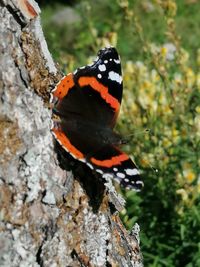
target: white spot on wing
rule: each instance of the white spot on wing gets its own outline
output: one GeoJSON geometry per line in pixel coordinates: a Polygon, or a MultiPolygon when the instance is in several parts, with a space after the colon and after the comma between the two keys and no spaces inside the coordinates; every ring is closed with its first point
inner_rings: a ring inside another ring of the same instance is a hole
{"type": "Polygon", "coordinates": [[[96,173],[97,172],[101,174],[103,174],[103,171],[99,169],[96,169],[96,173]]]}
{"type": "Polygon", "coordinates": [[[135,169],[125,169],[126,174],[129,175],[139,175],[139,173],[138,169],[134,168],[135,169]]]}
{"type": "Polygon", "coordinates": [[[120,64],[120,60],[118,59],[114,59],[114,61],[116,64],[120,64]]]}
{"type": "Polygon", "coordinates": [[[117,174],[116,172],[117,177],[121,178],[125,178],[125,174],[123,173],[118,172],[117,174]]]}
{"type": "Polygon", "coordinates": [[[94,168],[90,163],[86,162],[87,166],[91,168],[89,169],[94,169],[94,168]]]}
{"type": "Polygon", "coordinates": [[[104,60],[104,63],[107,64],[108,62],[108,60],[104,60]]]}
{"type": "Polygon", "coordinates": [[[105,71],[106,69],[106,68],[105,64],[100,64],[102,65],[98,65],[100,66],[98,67],[101,72],[105,71]]]}
{"type": "Polygon", "coordinates": [[[105,175],[104,173],[102,177],[105,179],[110,179],[114,177],[109,173],[105,173],[105,175]]]}
{"type": "Polygon", "coordinates": [[[117,73],[113,71],[110,71],[109,74],[108,79],[115,81],[121,84],[122,82],[122,77],[117,73]]]}
{"type": "Polygon", "coordinates": [[[103,77],[101,76],[103,75],[99,74],[97,76],[99,79],[103,77]]]}
{"type": "Polygon", "coordinates": [[[86,163],[86,159],[84,157],[83,159],[80,159],[78,160],[84,163],[86,163]]]}
{"type": "Polygon", "coordinates": [[[115,172],[118,171],[118,168],[113,168],[113,169],[115,172]]]}
{"type": "Polygon", "coordinates": [[[136,184],[142,184],[140,185],[144,186],[144,183],[141,181],[136,181],[136,184]]]}

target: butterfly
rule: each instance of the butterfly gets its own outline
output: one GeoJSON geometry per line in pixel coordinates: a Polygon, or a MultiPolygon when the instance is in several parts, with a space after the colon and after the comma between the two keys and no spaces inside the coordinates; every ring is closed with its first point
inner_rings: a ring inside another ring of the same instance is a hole
{"type": "Polygon", "coordinates": [[[54,103],[53,114],[60,119],[53,120],[53,126],[51,130],[56,140],[73,158],[84,163],[90,168],[101,175],[104,179],[111,177],[118,182],[124,187],[138,191],[144,186],[138,169],[135,164],[126,153],[122,152],[120,148],[122,141],[122,137],[113,130],[116,124],[122,100],[123,84],[120,58],[115,47],[106,47],[98,52],[97,57],[93,63],[79,68],[73,72],[63,77],[51,93],[51,102],[54,103]]]}

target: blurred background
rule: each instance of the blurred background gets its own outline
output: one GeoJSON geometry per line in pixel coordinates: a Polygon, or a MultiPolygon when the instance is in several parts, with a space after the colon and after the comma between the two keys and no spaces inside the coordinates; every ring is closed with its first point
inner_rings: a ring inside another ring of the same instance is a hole
{"type": "Polygon", "coordinates": [[[117,188],[126,198],[126,209],[121,213],[121,218],[130,230],[137,221],[141,229],[141,244],[144,260],[144,266],[153,267],[163,266],[200,267],[200,118],[200,0],[151,0],[124,0],[52,1],[38,1],[42,11],[41,16],[43,28],[50,51],[64,73],[72,72],[76,68],[90,63],[96,56],[98,50],[109,44],[117,47],[122,61],[124,88],[123,102],[117,126],[117,130],[125,136],[131,135],[130,142],[123,148],[134,160],[142,172],[145,186],[142,192],[138,193],[117,188]]]}

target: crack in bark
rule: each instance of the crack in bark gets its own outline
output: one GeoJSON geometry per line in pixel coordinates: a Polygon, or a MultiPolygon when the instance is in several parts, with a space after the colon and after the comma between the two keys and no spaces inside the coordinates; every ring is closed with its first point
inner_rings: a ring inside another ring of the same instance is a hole
{"type": "Polygon", "coordinates": [[[6,5],[2,5],[5,7],[6,7],[9,13],[12,14],[13,17],[16,23],[20,26],[21,30],[26,26],[26,23],[21,20],[19,15],[18,14],[17,9],[15,13],[15,10],[13,10],[13,7],[8,4],[6,5]]]}

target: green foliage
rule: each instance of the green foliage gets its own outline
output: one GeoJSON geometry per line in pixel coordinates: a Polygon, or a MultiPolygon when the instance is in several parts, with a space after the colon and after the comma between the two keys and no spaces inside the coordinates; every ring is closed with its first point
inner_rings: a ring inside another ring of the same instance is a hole
{"type": "Polygon", "coordinates": [[[130,230],[136,221],[141,226],[141,245],[144,258],[144,265],[153,267],[170,266],[200,266],[200,159],[200,42],[200,35],[199,26],[200,22],[199,9],[200,5],[198,1],[165,0],[137,1],[120,0],[116,1],[93,1],[76,1],[74,8],[80,15],[82,21],[69,26],[58,27],[50,22],[49,17],[61,8],[60,4],[45,7],[42,14],[45,32],[50,50],[66,72],[71,71],[78,66],[84,65],[89,62],[99,49],[108,44],[117,46],[121,56],[123,65],[124,92],[123,103],[117,129],[125,135],[132,135],[130,144],[123,148],[133,156],[142,172],[145,185],[144,190],[140,193],[129,191],[122,191],[127,200],[126,209],[122,212],[121,217],[130,230]]]}

